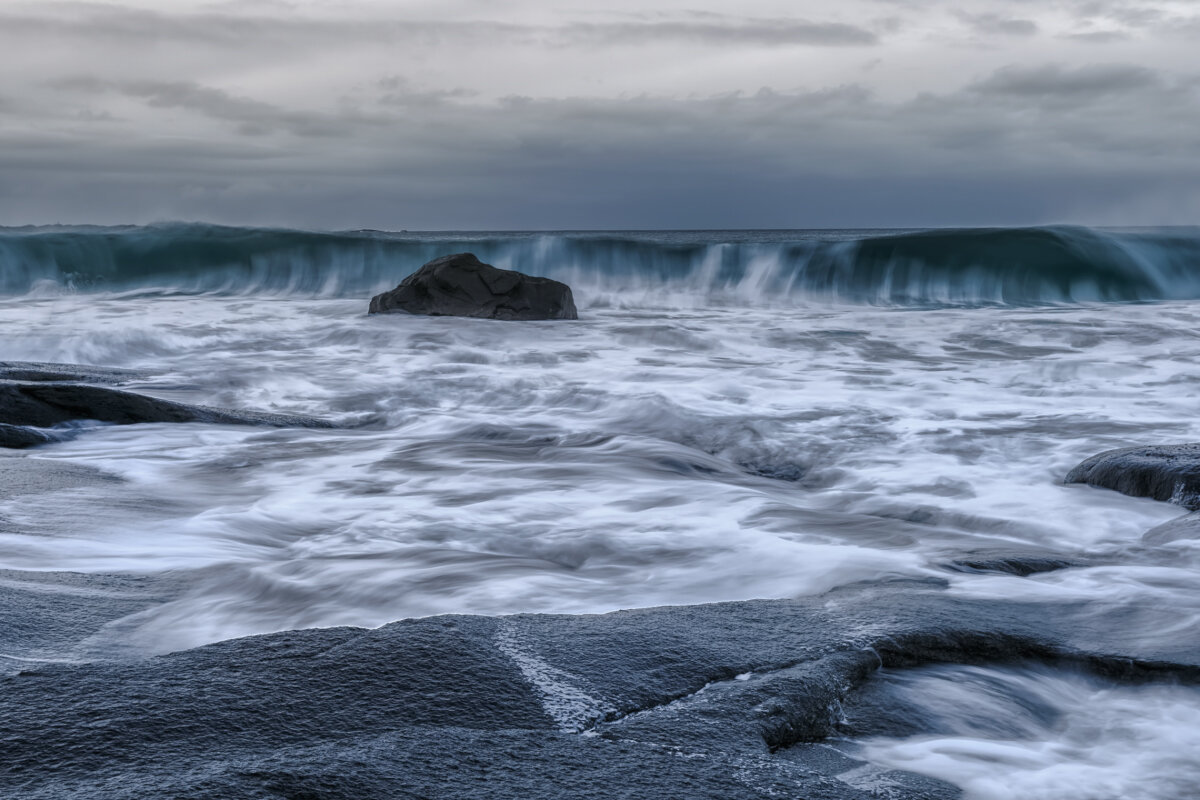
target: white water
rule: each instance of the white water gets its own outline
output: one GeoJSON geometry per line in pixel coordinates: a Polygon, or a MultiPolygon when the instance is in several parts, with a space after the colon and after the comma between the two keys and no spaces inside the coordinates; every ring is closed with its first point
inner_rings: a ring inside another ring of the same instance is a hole
{"type": "Polygon", "coordinates": [[[875,679],[891,684],[897,702],[911,704],[937,732],[900,739],[867,739],[859,756],[878,764],[949,780],[963,788],[965,800],[1192,800],[1200,789],[1200,692],[1173,686],[1119,686],[1081,675],[1054,672],[1045,668],[1003,669],[958,666],[929,668],[881,675],[875,679]]]}
{"type": "Polygon", "coordinates": [[[1191,305],[1115,306],[1076,309],[899,311],[825,308],[672,310],[586,309],[580,322],[507,324],[480,320],[362,315],[362,302],[68,297],[0,304],[0,335],[6,358],[135,367],[152,374],[130,388],[194,402],[315,414],[362,427],[334,431],[182,425],[105,427],[32,456],[91,464],[126,478],[127,486],[80,488],[48,509],[40,498],[11,499],[0,512],[15,524],[3,537],[0,567],[98,572],[189,570],[194,589],[139,619],[129,635],[151,650],[170,650],[238,635],[304,626],[367,625],[432,613],[588,612],[635,606],[813,594],[844,583],[893,575],[947,575],[963,593],[1062,593],[1074,597],[1151,596],[1193,612],[1200,582],[1193,542],[1140,548],[1141,533],[1181,513],[1173,506],[1060,483],[1067,470],[1084,457],[1117,445],[1200,438],[1194,407],[1200,316],[1191,305]],[[1027,579],[947,573],[940,565],[971,552],[1047,550],[1108,565],[1027,579]]]}
{"type": "MultiPolygon", "coordinates": [[[[0,358],[129,367],[148,373],[130,389],[192,402],[319,415],[353,427],[336,431],[196,425],[102,427],[28,456],[95,465],[127,481],[0,502],[0,568],[168,573],[184,587],[180,595],[105,630],[114,644],[159,653],[240,635],[309,626],[382,624],[403,617],[440,613],[595,612],[627,607],[816,594],[839,585],[894,576],[941,576],[963,596],[1092,602],[1099,612],[1115,604],[1146,603],[1131,645],[1151,647],[1200,635],[1200,551],[1194,541],[1142,542],[1142,533],[1184,512],[1173,506],[1059,482],[1072,465],[1097,451],[1129,444],[1199,440],[1200,306],[1190,303],[1063,308],[908,311],[865,308],[656,306],[649,295],[635,309],[583,296],[579,322],[519,323],[364,314],[365,300],[65,296],[0,300],[0,358]],[[950,560],[994,552],[1043,552],[1086,561],[1089,566],[1025,578],[946,571],[950,560]]],[[[1021,727],[1002,741],[966,723],[934,735],[869,743],[871,760],[955,780],[975,799],[1189,797],[1169,780],[1196,781],[1195,692],[1171,687],[1099,688],[1082,678],[1018,675],[1026,690],[1061,697],[1057,723],[1021,727]]],[[[926,699],[971,675],[921,677],[926,699]]]]}

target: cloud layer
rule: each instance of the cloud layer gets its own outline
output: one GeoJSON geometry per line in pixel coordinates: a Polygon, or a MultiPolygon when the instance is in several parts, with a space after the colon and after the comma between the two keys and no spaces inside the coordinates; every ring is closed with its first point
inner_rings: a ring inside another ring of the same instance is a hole
{"type": "Polygon", "coordinates": [[[650,14],[631,3],[504,4],[504,15],[482,2],[143,3],[0,2],[0,223],[135,222],[172,218],[329,228],[521,228],[790,227],[1009,224],[1062,221],[1108,224],[1194,224],[1200,215],[1200,69],[1193,65],[1200,29],[1189,2],[918,3],[883,0],[746,3],[738,17],[692,3],[661,3],[650,14]]]}

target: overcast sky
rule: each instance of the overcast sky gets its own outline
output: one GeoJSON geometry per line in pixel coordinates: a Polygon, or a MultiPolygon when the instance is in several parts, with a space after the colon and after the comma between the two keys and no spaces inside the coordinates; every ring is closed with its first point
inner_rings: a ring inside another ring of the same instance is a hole
{"type": "Polygon", "coordinates": [[[522,0],[254,0],[220,3],[127,0],[105,3],[0,0],[0,224],[143,222],[176,219],[321,228],[454,229],[850,227],[1045,223],[1200,224],[1200,0],[1126,2],[1103,0],[768,0],[570,1],[522,0]]]}

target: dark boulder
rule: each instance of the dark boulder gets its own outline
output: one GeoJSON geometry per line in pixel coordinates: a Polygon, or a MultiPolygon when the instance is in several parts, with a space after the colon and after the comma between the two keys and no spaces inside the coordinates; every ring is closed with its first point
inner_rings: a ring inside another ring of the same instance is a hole
{"type": "Polygon", "coordinates": [[[376,296],[371,300],[369,313],[409,312],[414,314],[456,316],[510,320],[578,319],[570,287],[549,278],[529,276],[516,271],[499,269],[481,262],[471,252],[440,257],[429,262],[403,280],[395,289],[376,296]]]}
{"type": "Polygon", "coordinates": [[[1141,446],[1107,451],[1088,458],[1069,472],[1064,483],[1081,483],[1115,490],[1128,495],[1175,503],[1191,510],[1200,510],[1200,444],[1173,445],[1141,446]]]}

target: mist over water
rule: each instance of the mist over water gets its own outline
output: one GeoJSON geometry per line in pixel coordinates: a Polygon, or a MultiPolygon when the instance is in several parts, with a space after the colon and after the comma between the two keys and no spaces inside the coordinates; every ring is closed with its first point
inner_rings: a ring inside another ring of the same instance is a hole
{"type": "MultiPolygon", "coordinates": [[[[2,358],[126,367],[141,374],[125,388],[186,402],[318,415],[343,428],[269,430],[212,425],[97,426],[79,438],[30,451],[29,457],[94,465],[125,481],[0,502],[0,569],[164,574],[180,587],[171,600],[112,624],[88,644],[89,652],[166,652],[242,635],[302,627],[366,625],[437,613],[592,612],[653,605],[814,595],[852,583],[900,579],[935,580],[960,596],[1150,608],[1128,634],[1140,649],[1163,653],[1200,635],[1200,549],[1189,539],[1143,539],[1143,533],[1184,513],[1174,506],[1060,482],[1085,457],[1119,445],[1200,440],[1195,401],[1200,380],[1200,281],[1196,279],[1200,239],[1190,233],[1044,229],[1022,232],[500,235],[301,234],[168,228],[4,232],[0,240],[2,358]],[[491,262],[571,281],[582,318],[577,322],[517,323],[365,313],[367,300],[437,254],[469,249],[491,262]],[[1051,555],[1076,566],[1020,578],[964,568],[961,562],[1010,553],[1051,555]]],[[[910,738],[867,741],[872,760],[957,781],[973,797],[1080,797],[1189,797],[1167,784],[1107,794],[1098,776],[1126,788],[1155,770],[1197,778],[1157,750],[1190,747],[1198,729],[1179,715],[1199,702],[1192,688],[1103,688],[1089,678],[1017,668],[992,672],[950,667],[888,678],[898,694],[928,700],[962,691],[1000,700],[966,719],[947,714],[910,738]],[[987,714],[1013,722],[1004,732],[985,728],[987,714]]]]}

